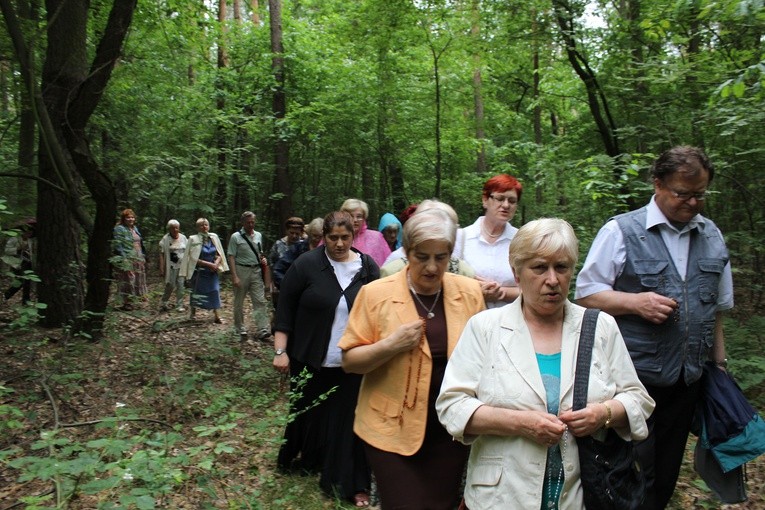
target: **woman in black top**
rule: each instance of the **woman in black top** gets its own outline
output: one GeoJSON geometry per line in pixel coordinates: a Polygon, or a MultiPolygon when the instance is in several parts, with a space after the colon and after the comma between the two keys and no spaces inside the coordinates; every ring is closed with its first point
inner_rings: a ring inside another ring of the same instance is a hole
{"type": "Polygon", "coordinates": [[[358,292],[363,285],[379,277],[379,268],[370,257],[353,248],[353,220],[346,212],[332,212],[324,218],[323,235],[324,244],[297,258],[285,275],[281,285],[275,328],[275,354],[273,365],[279,372],[291,375],[290,390],[302,394],[291,406],[290,413],[297,416],[285,429],[285,441],[278,456],[278,467],[285,470],[298,469],[321,472],[320,486],[327,494],[349,500],[361,508],[369,505],[370,471],[365,458],[363,446],[353,432],[354,413],[361,377],[356,374],[346,374],[341,367],[341,352],[337,344],[345,329],[350,309],[358,292]],[[312,375],[302,387],[298,387],[304,371],[312,375]],[[325,400],[318,399],[334,389],[325,400]]]}

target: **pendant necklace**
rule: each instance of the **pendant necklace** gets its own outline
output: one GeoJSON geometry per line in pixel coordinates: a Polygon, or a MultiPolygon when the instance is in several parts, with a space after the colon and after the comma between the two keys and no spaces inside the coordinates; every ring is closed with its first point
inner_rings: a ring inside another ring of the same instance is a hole
{"type": "Polygon", "coordinates": [[[422,301],[415,290],[411,282],[409,275],[407,275],[407,280],[409,288],[413,296],[423,309],[427,311],[426,318],[431,320],[435,315],[433,311],[438,303],[439,298],[441,294],[441,287],[437,292],[434,300],[432,306],[428,309],[422,301]]]}

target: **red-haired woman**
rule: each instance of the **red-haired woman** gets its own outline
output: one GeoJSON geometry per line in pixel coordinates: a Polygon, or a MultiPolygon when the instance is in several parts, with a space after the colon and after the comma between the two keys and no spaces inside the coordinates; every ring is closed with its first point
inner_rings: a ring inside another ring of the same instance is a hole
{"type": "Polygon", "coordinates": [[[508,252],[510,243],[518,229],[510,224],[516,212],[522,193],[522,185],[512,176],[505,174],[499,174],[487,180],[484,185],[482,195],[482,206],[485,212],[475,223],[460,230],[453,256],[465,260],[475,271],[476,277],[480,282],[487,308],[499,307],[511,302],[520,294],[508,258],[508,252]]]}
{"type": "Polygon", "coordinates": [[[121,214],[120,221],[115,227],[113,233],[114,240],[113,244],[115,255],[113,259],[115,278],[118,283],[118,295],[125,311],[132,309],[131,298],[136,297],[144,297],[147,293],[145,269],[145,257],[146,253],[141,235],[136,225],[136,216],[132,209],[124,209],[121,214]]]}

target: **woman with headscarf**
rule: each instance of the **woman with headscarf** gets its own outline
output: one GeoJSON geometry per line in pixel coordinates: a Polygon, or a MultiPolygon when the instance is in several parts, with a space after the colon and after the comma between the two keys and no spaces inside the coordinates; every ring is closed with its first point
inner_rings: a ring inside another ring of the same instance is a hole
{"type": "Polygon", "coordinates": [[[391,251],[397,250],[401,246],[402,234],[402,224],[392,213],[386,212],[381,218],[378,225],[378,231],[383,234],[383,236],[391,251]]]}

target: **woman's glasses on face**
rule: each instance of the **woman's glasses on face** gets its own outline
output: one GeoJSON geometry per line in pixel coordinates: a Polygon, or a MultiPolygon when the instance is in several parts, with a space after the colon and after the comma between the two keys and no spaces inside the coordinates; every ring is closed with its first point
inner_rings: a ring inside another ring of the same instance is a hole
{"type": "Polygon", "coordinates": [[[503,203],[507,203],[509,205],[516,205],[518,201],[516,197],[499,195],[490,194],[489,197],[490,198],[496,201],[501,204],[503,203]]]}

